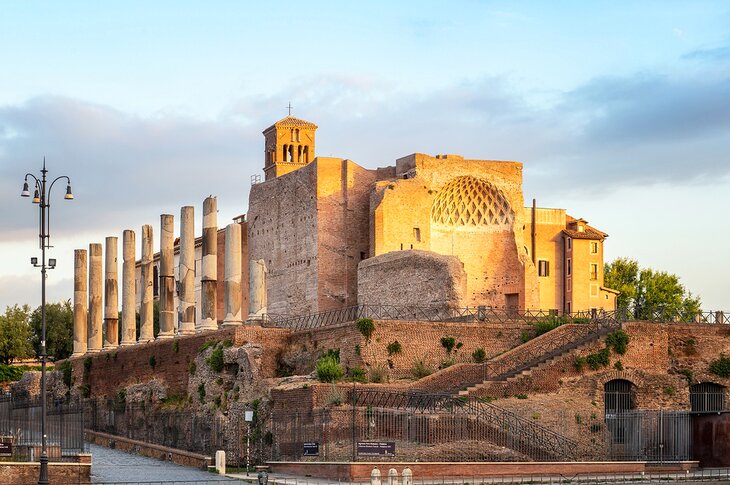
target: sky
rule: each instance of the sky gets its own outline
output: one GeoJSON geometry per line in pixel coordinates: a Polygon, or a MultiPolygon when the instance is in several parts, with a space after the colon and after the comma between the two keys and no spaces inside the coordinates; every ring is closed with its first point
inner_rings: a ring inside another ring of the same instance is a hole
{"type": "Polygon", "coordinates": [[[686,288],[700,296],[705,310],[730,309],[730,255],[725,248],[730,235],[727,212],[730,202],[730,3],[723,1],[506,1],[230,2],[218,1],[0,2],[0,305],[40,304],[40,277],[29,258],[40,255],[37,243],[38,208],[19,196],[25,172],[38,174],[45,156],[50,176],[69,175],[76,199],[63,201],[65,187],[61,181],[51,195],[51,251],[58,262],[47,278],[49,302],[72,298],[73,250],[146,223],[159,227],[159,213],[179,214],[181,205],[196,205],[197,235],[201,232],[200,210],[205,196],[217,195],[220,227],[246,210],[251,175],[263,174],[263,129],[284,116],[291,101],[293,115],[318,123],[316,154],[348,158],[368,168],[394,164],[395,159],[411,153],[454,153],[477,159],[523,161],[525,203],[536,197],[539,206],[564,208],[610,235],[605,244],[605,260],[630,256],[643,266],[678,274],[686,288]]]}

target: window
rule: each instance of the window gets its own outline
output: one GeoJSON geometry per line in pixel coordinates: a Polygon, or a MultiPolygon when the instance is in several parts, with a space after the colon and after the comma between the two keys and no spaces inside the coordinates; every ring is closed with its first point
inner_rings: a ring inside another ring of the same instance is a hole
{"type": "Polygon", "coordinates": [[[724,410],[724,388],[720,385],[712,383],[701,383],[690,386],[690,394],[691,410],[694,412],[715,412],[724,410]]]}
{"type": "Polygon", "coordinates": [[[572,238],[568,237],[567,240],[567,249],[570,250],[572,249],[572,238]]]}
{"type": "Polygon", "coordinates": [[[571,290],[572,292],[572,278],[568,277],[566,283],[566,291],[570,292],[571,290]]]}
{"type": "Polygon", "coordinates": [[[590,253],[593,254],[598,254],[598,242],[596,241],[592,241],[590,244],[590,253]]]}
{"type": "Polygon", "coordinates": [[[590,266],[590,280],[594,281],[598,279],[598,265],[595,263],[591,263],[590,266]]]}
{"type": "Polygon", "coordinates": [[[572,261],[569,257],[567,260],[567,276],[570,276],[572,273],[572,261]]]}
{"type": "Polygon", "coordinates": [[[545,260],[538,260],[538,276],[543,277],[548,277],[549,275],[549,261],[545,260]]]}
{"type": "Polygon", "coordinates": [[[421,237],[420,228],[416,227],[413,229],[414,233],[414,239],[417,241],[415,242],[419,242],[421,241],[421,237]]]}

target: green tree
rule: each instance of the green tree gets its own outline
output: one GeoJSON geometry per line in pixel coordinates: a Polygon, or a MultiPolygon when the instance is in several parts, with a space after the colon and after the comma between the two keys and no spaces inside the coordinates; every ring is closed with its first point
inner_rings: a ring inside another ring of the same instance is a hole
{"type": "Polygon", "coordinates": [[[28,358],[33,356],[33,348],[31,344],[32,335],[29,323],[30,308],[27,304],[21,307],[16,305],[6,307],[5,315],[0,315],[0,363],[7,364],[11,363],[16,359],[28,358]]]}
{"type": "MultiPolygon", "coordinates": [[[[48,355],[53,357],[57,360],[67,358],[72,354],[73,348],[73,309],[70,300],[60,302],[56,303],[46,304],[46,345],[48,355]]],[[[37,354],[40,352],[41,330],[41,308],[40,306],[33,311],[30,319],[33,332],[33,346],[37,354]]]]}
{"type": "Polygon", "coordinates": [[[641,269],[637,261],[626,258],[619,258],[605,265],[604,280],[607,287],[621,291],[617,301],[618,309],[637,319],[648,319],[671,320],[678,317],[683,320],[690,320],[700,309],[701,303],[699,298],[692,295],[680,282],[680,278],[676,275],[661,271],[656,271],[649,268],[641,269]]]}

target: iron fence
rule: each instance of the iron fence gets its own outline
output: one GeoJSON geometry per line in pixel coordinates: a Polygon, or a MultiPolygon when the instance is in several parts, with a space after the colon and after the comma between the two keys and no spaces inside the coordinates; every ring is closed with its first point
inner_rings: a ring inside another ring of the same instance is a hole
{"type": "Polygon", "coordinates": [[[302,331],[341,324],[363,318],[379,320],[409,320],[435,322],[443,322],[525,324],[556,320],[562,323],[585,323],[597,321],[619,321],[620,315],[615,312],[595,310],[559,314],[557,310],[531,310],[497,309],[484,306],[468,307],[424,306],[406,305],[402,306],[388,305],[370,305],[366,304],[302,315],[270,314],[263,315],[261,322],[263,326],[283,328],[288,328],[294,331],[302,331]]]}
{"type": "MultiPolygon", "coordinates": [[[[245,466],[247,458],[253,463],[261,463],[267,459],[265,441],[270,439],[256,422],[251,425],[245,421],[243,412],[213,413],[203,413],[191,410],[165,409],[154,408],[151,404],[139,403],[130,403],[120,406],[112,400],[90,400],[86,402],[89,429],[136,440],[189,451],[209,456],[213,456],[217,450],[225,450],[229,466],[245,466]]],[[[264,426],[267,420],[263,416],[261,420],[264,426]]]]}
{"type": "MultiPolygon", "coordinates": [[[[40,459],[42,442],[41,423],[42,408],[40,399],[25,399],[15,398],[11,395],[0,396],[0,437],[12,444],[12,461],[36,461],[40,459]]],[[[84,416],[83,409],[79,402],[71,402],[47,398],[46,417],[47,454],[50,461],[63,461],[72,459],[76,454],[88,452],[88,446],[84,441],[84,416]]]]}

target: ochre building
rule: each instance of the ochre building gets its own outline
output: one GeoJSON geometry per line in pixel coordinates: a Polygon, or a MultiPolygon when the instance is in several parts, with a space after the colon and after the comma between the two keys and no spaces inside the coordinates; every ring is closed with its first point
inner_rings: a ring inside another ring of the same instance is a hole
{"type": "Polygon", "coordinates": [[[330,310],[360,304],[439,306],[457,307],[482,305],[502,309],[575,311],[614,309],[616,292],[603,286],[603,244],[608,235],[559,209],[525,207],[522,189],[522,163],[510,161],[469,160],[457,155],[428,155],[417,153],[396,160],[396,165],[369,170],[348,159],[315,157],[315,124],[289,116],[265,129],[265,182],[252,185],[247,216],[248,245],[244,247],[251,271],[249,282],[251,313],[300,314],[330,310]]]}

